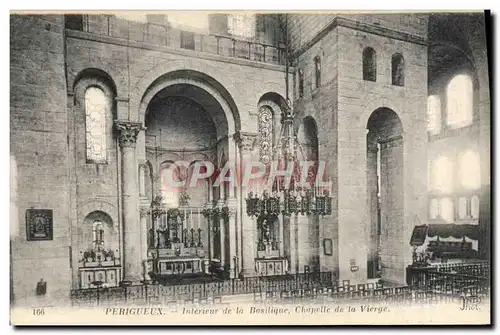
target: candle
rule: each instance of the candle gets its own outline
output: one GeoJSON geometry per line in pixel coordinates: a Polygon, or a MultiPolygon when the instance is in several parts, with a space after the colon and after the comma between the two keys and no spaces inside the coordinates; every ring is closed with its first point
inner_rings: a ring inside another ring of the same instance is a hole
{"type": "Polygon", "coordinates": [[[198,228],[202,227],[201,226],[201,221],[200,210],[198,210],[198,228]]]}
{"type": "Polygon", "coordinates": [[[194,222],[192,221],[194,221],[192,215],[193,217],[192,213],[192,209],[190,209],[190,216],[191,226],[195,227],[194,226],[194,222]]]}

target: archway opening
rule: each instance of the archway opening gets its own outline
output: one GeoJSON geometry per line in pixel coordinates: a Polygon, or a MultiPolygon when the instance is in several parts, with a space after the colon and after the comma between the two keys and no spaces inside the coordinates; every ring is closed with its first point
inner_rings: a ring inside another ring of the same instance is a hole
{"type": "MultiPolygon", "coordinates": [[[[208,259],[211,263],[211,268],[222,269],[225,275],[230,265],[228,226],[229,222],[222,217],[205,216],[203,209],[214,203],[229,198],[230,189],[226,182],[217,187],[213,186],[217,172],[221,169],[229,154],[229,136],[232,120],[228,120],[225,108],[216,97],[200,86],[181,80],[156,92],[148,104],[145,117],[146,135],[145,147],[147,160],[153,165],[153,189],[154,199],[161,199],[157,204],[164,211],[157,216],[148,218],[148,244],[150,256],[155,253],[161,259],[171,257],[191,257],[194,261],[184,264],[190,268],[182,270],[198,278],[203,277],[204,265],[201,260],[208,259]],[[210,176],[198,178],[207,172],[207,162],[214,167],[215,173],[210,176]]],[[[164,267],[156,266],[153,270],[155,276],[167,281],[174,280],[179,268],[165,260],[164,267]]]]}
{"type": "Polygon", "coordinates": [[[379,108],[372,113],[367,124],[368,133],[367,138],[367,187],[369,215],[369,247],[367,262],[368,278],[382,278],[392,281],[397,281],[404,277],[404,260],[397,257],[402,257],[405,246],[403,235],[404,210],[403,147],[403,127],[400,119],[395,112],[387,108],[379,108]]]}

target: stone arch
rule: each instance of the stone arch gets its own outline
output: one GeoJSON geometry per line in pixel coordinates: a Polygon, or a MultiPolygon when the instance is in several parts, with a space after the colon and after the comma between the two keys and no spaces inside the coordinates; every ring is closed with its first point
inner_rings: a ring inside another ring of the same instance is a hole
{"type": "Polygon", "coordinates": [[[214,97],[223,108],[229,123],[231,123],[230,132],[235,132],[241,129],[241,122],[237,106],[228,90],[225,88],[231,85],[230,83],[223,84],[224,80],[219,80],[219,75],[216,70],[208,66],[202,67],[191,64],[187,66],[185,61],[174,61],[160,64],[152,69],[138,81],[131,92],[130,103],[131,101],[131,110],[138,110],[138,121],[144,122],[147,107],[154,95],[164,88],[179,83],[187,83],[198,87],[206,91],[214,97]],[[159,78],[158,73],[164,73],[159,78]]]}
{"type": "Polygon", "coordinates": [[[201,81],[190,78],[167,78],[159,79],[159,81],[152,86],[145,94],[139,108],[139,121],[144,123],[147,112],[148,105],[156,95],[156,94],[168,87],[176,85],[188,85],[196,87],[204,91],[214,98],[223,110],[225,118],[221,123],[216,123],[216,127],[223,130],[225,125],[226,130],[218,134],[219,139],[226,132],[228,134],[233,133],[239,130],[241,126],[240,124],[239,115],[235,109],[231,107],[229,102],[215,89],[211,86],[201,81]],[[225,122],[228,124],[223,124],[225,122]]]}
{"type": "Polygon", "coordinates": [[[72,73],[68,75],[68,91],[74,91],[75,87],[82,78],[101,78],[107,81],[110,85],[115,96],[118,97],[128,96],[126,86],[122,83],[117,83],[115,78],[120,78],[119,71],[117,71],[110,66],[103,67],[103,63],[100,59],[98,63],[97,59],[96,61],[91,64],[85,64],[88,66],[83,66],[72,73]]]}
{"type": "Polygon", "coordinates": [[[272,153],[273,149],[277,144],[277,140],[280,135],[281,128],[280,119],[283,108],[286,106],[286,101],[280,94],[273,92],[264,93],[259,100],[257,108],[257,122],[259,135],[260,151],[261,159],[266,165],[272,158],[272,153]],[[271,122],[272,128],[270,129],[264,124],[266,120],[262,120],[262,113],[268,113],[262,109],[266,108],[271,111],[272,118],[271,122]],[[270,139],[270,143],[268,143],[270,139]]]}
{"type": "MultiPolygon", "coordinates": [[[[390,110],[395,113],[401,122],[402,131],[403,135],[407,125],[411,125],[413,121],[409,118],[410,116],[402,112],[398,113],[393,111],[405,111],[405,101],[401,100],[397,100],[386,98],[377,99],[372,100],[368,102],[364,109],[366,111],[360,119],[360,127],[365,127],[368,131],[368,126],[369,120],[372,116],[375,111],[381,109],[390,110]]],[[[426,123],[426,117],[425,113],[422,113],[421,118],[422,122],[426,123]]],[[[426,107],[426,99],[424,105],[426,107]]]]}
{"type": "Polygon", "coordinates": [[[405,221],[405,182],[404,177],[405,171],[403,125],[397,113],[386,107],[374,109],[370,115],[366,124],[368,132],[366,138],[366,179],[367,195],[366,199],[369,212],[368,228],[369,240],[367,260],[368,278],[374,278],[381,277],[387,280],[396,282],[401,280],[401,274],[397,268],[404,267],[404,258],[398,256],[397,260],[393,260],[393,250],[402,250],[404,246],[404,235],[402,227],[405,221]]]}
{"type": "Polygon", "coordinates": [[[85,202],[80,203],[77,210],[78,216],[78,221],[82,222],[90,213],[98,211],[106,213],[110,217],[112,221],[113,225],[117,225],[119,221],[118,211],[117,207],[109,202],[102,200],[92,199],[85,202]]]}

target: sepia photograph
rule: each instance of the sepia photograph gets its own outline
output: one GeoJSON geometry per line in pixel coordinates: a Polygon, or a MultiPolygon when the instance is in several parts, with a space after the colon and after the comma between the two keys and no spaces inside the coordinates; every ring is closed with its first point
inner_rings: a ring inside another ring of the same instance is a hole
{"type": "Polygon", "coordinates": [[[10,321],[13,326],[40,325],[479,325],[491,325],[491,108],[491,13],[487,11],[119,11],[10,12],[10,321]]]}

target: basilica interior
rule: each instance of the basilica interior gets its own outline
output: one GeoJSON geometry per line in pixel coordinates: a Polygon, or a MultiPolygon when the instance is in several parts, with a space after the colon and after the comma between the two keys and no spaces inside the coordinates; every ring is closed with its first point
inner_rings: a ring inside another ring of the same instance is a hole
{"type": "Polygon", "coordinates": [[[389,286],[411,284],[411,269],[454,264],[490,264],[490,92],[485,14],[481,13],[307,14],[170,12],[142,14],[11,15],[11,157],[10,247],[11,251],[11,300],[19,304],[51,304],[86,290],[151,285],[167,288],[181,285],[231,285],[233,294],[251,278],[291,281],[326,278],[351,285],[382,283],[389,286]],[[245,162],[259,162],[268,169],[281,156],[285,162],[308,161],[318,177],[308,188],[286,188],[254,182],[244,185],[229,182],[231,173],[237,179],[243,175],[245,162]]]}

